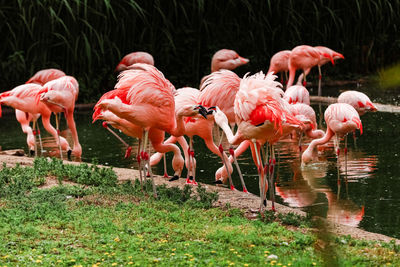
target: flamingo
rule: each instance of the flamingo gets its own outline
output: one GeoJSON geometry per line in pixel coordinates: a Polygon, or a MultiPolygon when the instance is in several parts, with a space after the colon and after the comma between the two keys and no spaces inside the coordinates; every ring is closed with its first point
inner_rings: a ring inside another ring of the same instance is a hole
{"type": "Polygon", "coordinates": [[[287,74],[289,70],[289,59],[291,52],[291,50],[284,50],[278,52],[271,57],[270,61],[270,65],[267,73],[269,73],[273,71],[276,75],[281,72],[281,82],[283,85],[283,78],[282,71],[283,73],[284,71],[286,80],[288,79],[287,74]]]}
{"type": "MultiPolygon", "coordinates": [[[[239,144],[245,140],[250,140],[252,144],[251,148],[254,161],[258,171],[261,203],[260,204],[260,211],[262,211],[266,194],[267,187],[264,176],[264,172],[268,171],[272,179],[275,162],[274,156],[271,157],[268,167],[264,167],[259,151],[260,145],[266,142],[273,144],[288,132],[301,126],[301,123],[285,109],[285,102],[282,98],[283,92],[280,88],[281,84],[273,80],[277,77],[271,73],[265,75],[261,72],[251,76],[245,76],[241,81],[239,90],[236,95],[234,107],[238,129],[234,136],[229,126],[227,116],[217,107],[213,108],[215,121],[224,131],[230,144],[235,145],[239,144]]],[[[271,209],[275,210],[272,190],[270,190],[273,204],[271,209]]],[[[271,144],[271,155],[273,154],[273,148],[271,144]]]]}
{"type": "Polygon", "coordinates": [[[58,69],[44,69],[35,73],[26,83],[34,83],[38,84],[43,85],[49,81],[62,77],[67,75],[62,71],[58,69]]]}
{"type": "MultiPolygon", "coordinates": [[[[226,163],[228,159],[224,152],[220,148],[216,146],[213,140],[212,132],[214,121],[212,116],[207,116],[207,119],[201,117],[196,119],[196,118],[187,117],[185,120],[185,135],[189,137],[189,159],[186,165],[188,166],[188,177],[186,182],[196,184],[195,177],[195,164],[193,161],[194,157],[193,144],[193,136],[196,135],[203,139],[208,149],[213,153],[220,157],[224,164],[225,168],[229,169],[231,174],[232,169],[231,165],[226,163]],[[192,177],[193,181],[189,180],[192,177]],[[191,177],[190,177],[189,173],[191,173],[191,177]]],[[[198,104],[201,92],[194,88],[186,87],[184,88],[178,89],[175,98],[176,109],[178,109],[182,106],[190,104],[194,105],[198,104]]],[[[161,159],[161,155],[156,154],[151,157],[156,161],[161,159]]],[[[176,142],[176,137],[171,136],[166,142],[176,142]]],[[[230,182],[231,190],[235,189],[232,182],[232,180],[230,177],[230,182]]],[[[244,190],[247,191],[245,185],[243,185],[244,190]]]]}
{"type": "Polygon", "coordinates": [[[225,49],[221,49],[214,54],[212,58],[211,67],[211,72],[214,72],[222,69],[231,70],[232,70],[240,66],[248,63],[249,59],[239,56],[238,53],[233,50],[225,49]]]}
{"type": "Polygon", "coordinates": [[[310,98],[308,90],[303,86],[299,85],[295,85],[288,87],[285,92],[283,98],[290,104],[303,103],[307,105],[310,105],[310,98]]]}
{"type": "Polygon", "coordinates": [[[77,157],[80,158],[82,154],[82,149],[79,140],[73,115],[76,99],[77,101],[79,90],[79,85],[77,81],[74,77],[70,76],[64,76],[57,79],[50,81],[43,85],[42,90],[38,94],[36,99],[45,104],[50,110],[56,114],[57,131],[59,128],[59,122],[57,114],[63,111],[66,118],[68,127],[70,128],[73,141],[74,145],[73,144],[72,154],[77,157]]]}
{"type": "Polygon", "coordinates": [[[368,96],[361,92],[357,91],[350,90],[344,92],[339,95],[338,99],[338,103],[345,103],[349,104],[354,107],[360,116],[365,114],[368,111],[374,112],[378,110],[377,109],[376,107],[369,98],[368,96]]]}
{"type": "Polygon", "coordinates": [[[36,104],[36,98],[38,93],[42,90],[42,86],[32,83],[21,85],[9,91],[0,94],[0,105],[2,104],[7,105],[26,113],[32,114],[33,118],[37,118],[39,113],[41,116],[43,125],[48,132],[56,139],[56,142],[62,150],[71,151],[71,149],[68,144],[65,138],[59,137],[58,133],[50,123],[51,110],[44,104],[40,102],[36,104]]]}
{"type": "MultiPolygon", "coordinates": [[[[308,147],[304,152],[302,156],[302,164],[304,165],[310,162],[312,158],[312,153],[314,149],[317,145],[321,145],[327,143],[334,136],[336,136],[336,152],[338,160],[339,160],[340,148],[340,138],[344,136],[345,138],[345,147],[344,151],[345,159],[346,173],[347,171],[347,133],[353,132],[357,129],[359,129],[362,135],[362,124],[359,116],[356,110],[351,105],[344,103],[336,103],[328,106],[324,114],[324,117],[327,125],[327,129],[325,135],[321,138],[313,140],[308,147]]],[[[339,187],[340,185],[339,168],[339,161],[337,166],[338,182],[339,187]]]]}
{"type": "MultiPolygon", "coordinates": [[[[161,130],[178,137],[184,135],[185,127],[183,119],[185,116],[190,117],[194,117],[200,114],[205,117],[207,116],[207,110],[203,107],[199,105],[186,105],[175,111],[175,103],[174,98],[175,88],[156,67],[146,64],[139,63],[132,65],[130,70],[127,70],[121,73],[115,89],[128,91],[126,98],[128,104],[123,103],[119,98],[107,99],[102,100],[97,106],[105,110],[109,110],[121,118],[125,119],[134,124],[142,127],[143,131],[144,140],[141,151],[148,164],[150,156],[144,149],[147,145],[148,139],[148,132],[150,128],[155,128],[161,130]]],[[[157,197],[155,185],[152,178],[154,196],[157,197]]]]}
{"type": "Polygon", "coordinates": [[[40,116],[40,114],[36,114],[32,115],[32,114],[21,111],[22,110],[15,109],[15,113],[17,121],[20,123],[22,130],[27,136],[27,142],[30,154],[32,157],[35,153],[37,156],[37,150],[36,139],[35,137],[36,133],[30,126],[30,122],[32,121],[36,122],[37,120],[40,116]]]}
{"type": "MultiPolygon", "coordinates": [[[[304,78],[303,85],[306,86],[306,77],[310,71],[312,67],[321,64],[321,62],[325,62],[323,58],[327,58],[333,62],[332,55],[325,53],[321,53],[320,49],[306,45],[301,45],[294,48],[291,53],[289,59],[289,80],[287,85],[288,87],[292,86],[294,81],[296,70],[301,69],[304,74],[304,78]]],[[[301,79],[299,77],[299,82],[301,79]]]]}
{"type": "MultiPolygon", "coordinates": [[[[143,132],[142,127],[134,124],[124,119],[119,117],[110,111],[106,110],[102,110],[97,104],[94,109],[93,118],[93,122],[99,119],[106,121],[106,123],[120,130],[125,134],[132,137],[137,138],[141,141],[143,132]]],[[[154,150],[161,153],[165,153],[171,151],[175,154],[172,161],[172,165],[175,172],[173,179],[178,179],[181,175],[182,170],[184,161],[182,157],[179,149],[176,145],[165,143],[163,144],[162,142],[165,136],[164,132],[159,130],[155,128],[149,128],[149,139],[153,146],[154,150]]],[[[126,95],[128,91],[124,90],[113,90],[104,94],[100,99],[98,103],[105,99],[110,99],[118,97],[127,103],[126,95]]],[[[126,144],[127,148],[126,157],[128,157],[130,153],[130,146],[126,144]]],[[[178,138],[178,142],[182,145],[182,139],[178,138]]],[[[139,167],[141,168],[140,160],[140,156],[138,157],[139,167]]],[[[157,164],[151,161],[150,161],[150,166],[157,164]]]]}
{"type": "Polygon", "coordinates": [[[128,69],[128,67],[134,64],[139,63],[144,63],[152,65],[154,65],[154,60],[152,55],[146,52],[143,52],[139,51],[137,52],[133,52],[124,56],[120,62],[117,66],[115,70],[116,72],[120,72],[128,69]]]}

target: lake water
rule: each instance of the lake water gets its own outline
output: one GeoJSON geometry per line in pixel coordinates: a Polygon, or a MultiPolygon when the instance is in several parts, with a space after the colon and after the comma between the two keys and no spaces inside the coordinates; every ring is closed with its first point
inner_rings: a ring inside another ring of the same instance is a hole
{"type": "MultiPolygon", "coordinates": [[[[349,151],[348,155],[347,184],[345,178],[344,156],[342,152],[338,162],[335,154],[332,142],[320,149],[317,160],[304,168],[300,168],[300,158],[298,144],[286,139],[278,143],[277,150],[279,150],[276,187],[277,202],[322,216],[341,223],[359,227],[366,230],[400,238],[400,134],[400,114],[378,112],[367,114],[361,117],[364,130],[363,136],[357,136],[356,143],[350,135],[348,141],[349,151]],[[341,185],[339,193],[337,179],[337,166],[339,166],[341,185]]],[[[122,144],[106,130],[102,127],[100,122],[91,123],[91,112],[78,111],[75,115],[79,137],[83,150],[82,161],[91,162],[95,157],[100,164],[119,167],[129,167],[136,168],[137,164],[132,159],[124,159],[124,149],[122,144]]],[[[197,161],[197,180],[206,183],[211,183],[214,179],[215,172],[221,165],[219,158],[207,150],[202,140],[195,138],[195,150],[197,161]]],[[[1,120],[0,127],[1,145],[4,150],[8,149],[23,148],[27,151],[24,135],[13,114],[5,114],[1,120]]],[[[249,191],[258,195],[258,176],[249,150],[238,159],[249,191]]],[[[366,92],[372,100],[382,103],[398,104],[400,99],[398,91],[384,91],[371,87],[362,87],[357,89],[366,92]]],[[[324,95],[337,96],[340,88],[331,87],[323,89],[324,95]]],[[[51,139],[41,125],[46,145],[51,145],[51,139]]],[[[154,168],[154,173],[163,174],[162,162],[154,168]]],[[[240,181],[235,171],[233,177],[235,185],[240,189],[240,181]]],[[[126,141],[132,144],[137,143],[134,139],[121,135],[126,141]]],[[[169,174],[173,173],[169,162],[168,164],[169,174]]],[[[170,162],[171,154],[166,158],[170,162]]],[[[314,105],[316,111],[319,105],[314,105]]],[[[62,129],[66,127],[64,122],[62,129]]]]}

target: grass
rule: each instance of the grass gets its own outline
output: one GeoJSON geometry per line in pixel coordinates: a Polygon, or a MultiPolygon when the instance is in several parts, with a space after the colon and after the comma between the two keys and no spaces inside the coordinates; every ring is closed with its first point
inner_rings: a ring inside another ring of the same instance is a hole
{"type": "MultiPolygon", "coordinates": [[[[151,266],[263,266],[267,265],[284,266],[324,266],[324,245],[309,227],[310,220],[293,214],[273,216],[268,214],[268,219],[248,220],[239,209],[228,208],[223,209],[212,207],[218,196],[214,193],[206,192],[202,186],[194,192],[189,186],[182,189],[176,188],[158,187],[159,199],[152,198],[151,183],[145,184],[145,189],[143,193],[138,182],[115,183],[101,182],[91,186],[71,186],[61,185],[47,189],[37,189],[43,180],[23,189],[14,185],[17,180],[27,180],[30,176],[18,176],[22,169],[31,174],[37,172],[46,173],[46,161],[49,166],[57,162],[57,168],[61,168],[57,160],[49,162],[42,159],[34,162],[43,168],[27,167],[3,168],[2,172],[15,179],[2,184],[8,193],[0,197],[0,220],[2,224],[0,231],[0,266],[7,266],[151,266]]],[[[347,237],[330,237],[329,242],[336,250],[335,262],[341,266],[365,266],[391,264],[396,265],[400,264],[399,253],[400,247],[392,243],[384,243],[360,241],[347,237]]],[[[93,168],[94,172],[103,172],[101,168],[93,168]]],[[[106,175],[102,179],[112,179],[113,175],[106,175]]],[[[70,168],[84,168],[78,165],[70,168]]],[[[90,183],[91,179],[81,181],[90,183]]],[[[63,180],[70,179],[64,175],[63,180]]]]}

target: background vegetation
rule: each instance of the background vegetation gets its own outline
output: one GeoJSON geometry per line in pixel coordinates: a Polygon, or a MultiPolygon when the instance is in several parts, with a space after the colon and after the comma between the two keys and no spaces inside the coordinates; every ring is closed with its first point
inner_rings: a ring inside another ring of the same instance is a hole
{"type": "Polygon", "coordinates": [[[343,53],[346,58],[337,68],[329,68],[325,70],[349,79],[354,74],[365,74],[398,60],[400,55],[400,38],[397,32],[400,25],[400,1],[380,0],[322,0],[318,1],[310,0],[299,1],[289,0],[256,0],[207,1],[203,0],[174,1],[148,0],[144,1],[76,0],[44,0],[38,1],[24,0],[12,1],[0,0],[0,32],[2,39],[0,50],[0,83],[3,90],[8,90],[24,82],[40,68],[57,67],[78,78],[81,86],[80,102],[96,101],[100,94],[112,88],[115,81],[114,69],[122,56],[133,51],[148,51],[154,56],[156,64],[176,86],[197,86],[201,77],[209,72],[211,55],[218,49],[229,48],[236,50],[243,56],[250,58],[250,64],[237,70],[242,74],[249,71],[267,70],[271,56],[279,50],[290,49],[299,44],[325,45],[343,53]]]}

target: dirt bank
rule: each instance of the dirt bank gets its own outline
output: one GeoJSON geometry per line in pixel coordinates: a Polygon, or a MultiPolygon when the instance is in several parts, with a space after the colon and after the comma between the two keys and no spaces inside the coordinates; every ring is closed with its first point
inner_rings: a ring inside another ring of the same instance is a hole
{"type": "MultiPolygon", "coordinates": [[[[239,208],[243,210],[249,215],[253,214],[253,211],[257,210],[259,206],[259,198],[252,194],[248,194],[238,191],[232,191],[226,188],[209,185],[204,185],[209,191],[217,191],[219,195],[218,206],[224,207],[229,203],[230,207],[239,208]]],[[[383,241],[388,242],[394,239],[397,244],[400,244],[400,240],[383,235],[369,232],[353,227],[331,223],[330,224],[330,231],[335,234],[340,235],[349,235],[355,238],[359,239],[383,241]]],[[[0,155],[0,161],[6,163],[7,166],[13,166],[18,163],[22,165],[29,166],[33,164],[33,158],[22,156],[3,155],[0,155]]],[[[124,168],[113,168],[117,174],[120,181],[139,179],[139,173],[137,170],[124,168]]],[[[184,179],[179,179],[178,181],[170,182],[166,181],[162,176],[155,176],[155,182],[157,185],[164,184],[171,186],[175,186],[184,187],[184,179]]],[[[277,213],[288,213],[290,212],[305,216],[306,214],[302,211],[285,206],[280,204],[276,204],[277,213]]],[[[80,163],[64,161],[65,163],[72,164],[78,164],[80,163]]],[[[269,208],[272,204],[268,201],[267,205],[269,208]]]]}

